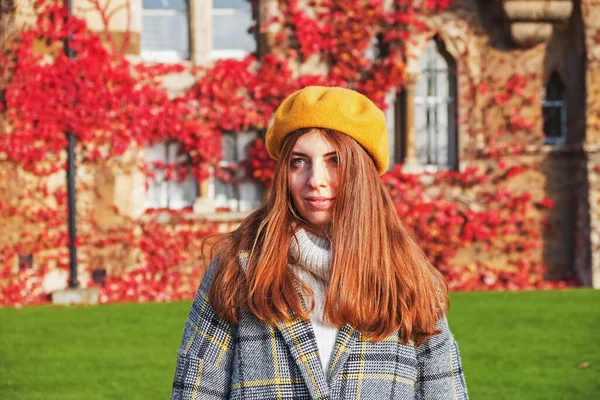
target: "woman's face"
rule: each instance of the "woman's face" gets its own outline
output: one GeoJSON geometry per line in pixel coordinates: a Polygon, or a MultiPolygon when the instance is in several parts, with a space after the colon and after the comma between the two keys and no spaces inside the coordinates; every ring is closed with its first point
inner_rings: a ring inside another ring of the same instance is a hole
{"type": "Polygon", "coordinates": [[[289,183],[292,199],[296,209],[304,219],[308,221],[316,231],[323,231],[331,221],[338,187],[338,157],[333,146],[320,131],[315,129],[301,136],[294,145],[290,162],[289,183]]]}

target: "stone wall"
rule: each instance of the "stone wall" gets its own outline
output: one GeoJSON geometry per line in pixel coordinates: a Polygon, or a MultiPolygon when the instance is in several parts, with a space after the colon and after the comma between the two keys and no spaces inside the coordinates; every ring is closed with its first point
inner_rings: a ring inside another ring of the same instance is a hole
{"type": "MultiPolygon", "coordinates": [[[[547,197],[554,201],[556,207],[539,213],[540,227],[545,220],[549,227],[540,231],[544,241],[536,256],[549,268],[548,278],[562,278],[578,274],[587,285],[590,280],[583,279],[587,266],[575,267],[574,258],[581,245],[576,239],[577,225],[576,212],[586,178],[587,165],[586,154],[580,149],[585,134],[585,80],[585,57],[583,31],[580,24],[581,16],[576,9],[570,20],[554,26],[545,40],[533,46],[518,47],[511,41],[510,30],[498,20],[495,8],[478,1],[458,0],[449,11],[428,19],[429,30],[419,35],[409,45],[409,52],[413,54],[409,68],[410,74],[415,68],[416,60],[427,40],[436,34],[443,39],[447,49],[456,61],[458,72],[460,168],[479,163],[476,154],[487,145],[489,138],[501,132],[497,141],[506,143],[515,142],[529,144],[528,150],[524,155],[505,157],[504,161],[509,165],[524,164],[532,169],[510,181],[507,187],[516,192],[528,192],[537,200],[547,197]],[[557,71],[566,87],[566,99],[568,106],[568,148],[559,149],[543,144],[542,91],[552,71],[557,71]],[[503,92],[508,78],[514,74],[526,75],[527,81],[523,96],[516,96],[504,105],[490,103],[490,95],[503,92]],[[533,124],[533,129],[513,134],[506,132],[507,122],[515,107],[523,119],[533,124]],[[486,93],[477,89],[479,84],[486,84],[486,93]]],[[[462,251],[455,261],[460,264],[483,257],[474,250],[470,253],[462,251]]],[[[482,255],[490,264],[501,267],[505,256],[482,255]]]]}
{"type": "MultiPolygon", "coordinates": [[[[555,228],[543,232],[543,245],[536,254],[550,270],[549,277],[560,278],[576,273],[584,284],[600,286],[600,151],[600,0],[575,0],[571,18],[564,23],[556,24],[547,39],[533,46],[517,47],[511,42],[511,30],[496,18],[495,10],[486,6],[492,3],[473,0],[458,0],[448,11],[427,20],[429,28],[409,43],[409,74],[415,71],[415,62],[428,39],[437,34],[443,39],[449,52],[457,60],[458,74],[460,166],[464,168],[477,162],[476,155],[489,137],[505,127],[507,118],[517,106],[522,117],[533,122],[535,135],[527,134],[505,137],[509,140],[532,144],[529,154],[507,158],[508,164],[528,164],[536,167],[510,182],[509,187],[516,191],[529,191],[534,199],[551,198],[555,203],[555,208],[538,214],[540,221],[545,219],[555,228]],[[541,145],[542,118],[541,90],[552,71],[557,71],[566,86],[569,120],[569,149],[557,150],[541,145]],[[503,107],[490,106],[490,95],[504,90],[506,81],[514,72],[527,76],[526,96],[531,96],[531,101],[512,100],[503,107]],[[487,85],[489,94],[475,89],[482,83],[487,85]]],[[[144,177],[138,172],[95,166],[84,166],[78,170],[78,212],[83,213],[93,211],[101,229],[108,229],[123,223],[123,218],[139,219],[143,211],[143,191],[144,177]]],[[[210,2],[193,1],[191,9],[192,61],[197,64],[207,64],[210,51],[210,2]]],[[[11,185],[11,195],[17,200],[27,185],[22,182],[33,179],[18,171],[15,180],[1,180],[0,185],[11,185]]],[[[135,35],[140,33],[141,0],[132,0],[130,28],[135,35]]],[[[264,20],[277,13],[275,0],[264,0],[259,3],[259,14],[264,20]]],[[[299,73],[322,71],[324,67],[316,59],[298,69],[299,73]]],[[[174,76],[170,84],[176,91],[189,83],[189,76],[174,76]]],[[[0,163],[0,176],[12,176],[15,168],[9,162],[0,163]]],[[[122,32],[124,11],[120,11],[118,23],[109,28],[117,37],[122,32]]],[[[486,254],[460,253],[456,263],[464,263],[486,254]]],[[[79,9],[78,13],[100,30],[98,18],[79,9]]],[[[276,32],[272,31],[261,38],[264,46],[269,46],[276,32]]],[[[101,255],[89,255],[82,251],[82,264],[91,259],[102,260],[101,255]]],[[[64,174],[57,174],[50,179],[64,186],[64,174]]],[[[138,255],[125,253],[123,258],[135,263],[138,255]]],[[[0,245],[13,240],[0,235],[0,245]]],[[[491,262],[501,266],[503,258],[491,262]]],[[[129,50],[133,54],[139,54],[139,48],[129,50]]],[[[74,4],[75,8],[86,0],[79,0],[74,4]]],[[[130,156],[139,158],[139,152],[130,156]]],[[[79,229],[89,229],[83,225],[79,229]]]]}

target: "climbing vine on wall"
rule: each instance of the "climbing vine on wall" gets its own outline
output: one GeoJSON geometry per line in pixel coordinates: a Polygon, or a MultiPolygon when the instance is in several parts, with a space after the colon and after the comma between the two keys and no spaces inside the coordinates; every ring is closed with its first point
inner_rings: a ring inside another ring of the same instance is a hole
{"type": "MultiPolygon", "coordinates": [[[[63,3],[55,0],[37,0],[38,21],[11,39],[0,55],[3,83],[0,87],[0,112],[4,129],[0,136],[0,156],[39,177],[37,188],[23,191],[17,200],[8,185],[0,186],[0,219],[14,227],[14,235],[0,243],[0,305],[31,304],[49,300],[45,279],[54,270],[68,270],[65,188],[49,185],[49,178],[64,169],[65,131],[76,134],[81,165],[108,165],[135,148],[170,139],[178,140],[190,157],[195,178],[202,182],[221,158],[220,136],[225,132],[264,130],[277,106],[290,92],[307,85],[340,85],[360,90],[383,108],[386,94],[401,89],[405,82],[405,45],[412,35],[428,31],[427,18],[452,6],[453,0],[395,0],[390,10],[380,0],[314,1],[304,9],[297,0],[279,1],[279,15],[257,27],[262,33],[275,27],[272,52],[259,60],[251,55],[242,60],[219,60],[212,66],[190,68],[195,83],[175,97],[170,96],[161,84],[165,76],[189,69],[181,65],[132,63],[112,40],[103,40],[80,19],[68,16],[63,3]],[[298,74],[296,66],[315,58],[328,73],[298,74]],[[37,267],[15,271],[15,256],[34,253],[37,267]],[[75,56],[69,59],[62,50],[67,37],[75,56]]],[[[411,228],[436,266],[445,274],[452,290],[549,288],[567,284],[544,281],[544,269],[535,253],[540,244],[540,218],[531,215],[552,206],[550,199],[533,199],[528,193],[513,193],[502,185],[530,167],[526,165],[508,165],[499,158],[519,146],[506,142],[490,142],[475,155],[491,161],[486,169],[469,167],[461,172],[406,174],[399,165],[382,177],[404,222],[411,228]],[[453,266],[453,260],[462,251],[477,247],[483,252],[506,255],[505,268],[494,268],[481,259],[466,266],[453,266]]],[[[169,300],[192,297],[201,270],[193,267],[206,255],[200,250],[202,239],[218,229],[213,224],[185,219],[186,210],[174,213],[178,223],[165,225],[152,219],[132,220],[122,216],[115,228],[99,228],[92,209],[80,214],[79,248],[85,259],[88,271],[104,267],[113,271],[103,281],[101,296],[103,302],[169,300]]],[[[516,98],[523,99],[528,77],[515,74],[506,82],[504,91],[492,94],[484,81],[472,90],[489,99],[488,107],[506,108],[516,98]]],[[[273,162],[260,139],[250,145],[246,176],[268,186],[273,178],[273,162]]],[[[534,124],[513,107],[506,117],[506,128],[497,134],[534,131],[534,124]]],[[[110,11],[96,0],[90,0],[108,27],[110,11]]],[[[163,165],[171,179],[182,179],[181,165],[163,165]]],[[[132,166],[150,174],[150,168],[135,161],[132,166]]],[[[86,188],[99,198],[93,186],[86,188]]]]}

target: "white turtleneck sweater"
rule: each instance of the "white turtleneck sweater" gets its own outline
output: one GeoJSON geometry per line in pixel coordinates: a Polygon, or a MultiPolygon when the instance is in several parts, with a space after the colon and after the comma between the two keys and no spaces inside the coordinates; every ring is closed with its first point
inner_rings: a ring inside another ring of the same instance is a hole
{"type": "Polygon", "coordinates": [[[327,288],[329,280],[332,255],[330,244],[328,240],[301,229],[295,233],[298,242],[292,237],[289,252],[290,260],[298,260],[298,265],[293,266],[296,273],[313,291],[315,307],[310,314],[311,323],[315,336],[324,372],[327,373],[329,365],[335,345],[338,329],[322,320],[327,288]]]}

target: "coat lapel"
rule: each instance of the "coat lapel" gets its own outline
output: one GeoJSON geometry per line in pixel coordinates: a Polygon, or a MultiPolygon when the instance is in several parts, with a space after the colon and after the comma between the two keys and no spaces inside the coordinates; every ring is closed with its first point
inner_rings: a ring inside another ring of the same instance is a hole
{"type": "Polygon", "coordinates": [[[313,400],[325,400],[329,398],[329,390],[319,355],[318,348],[313,329],[309,322],[300,318],[296,318],[291,322],[285,323],[283,322],[276,324],[285,341],[288,348],[298,367],[313,400]]]}
{"type": "MultiPolygon", "coordinates": [[[[309,321],[296,317],[292,322],[281,322],[277,323],[277,327],[281,334],[295,362],[299,369],[311,396],[313,400],[329,400],[329,389],[325,375],[322,366],[314,331],[309,321]]],[[[240,252],[240,262],[244,270],[246,270],[249,256],[249,251],[240,252]]],[[[301,289],[296,287],[303,306],[306,309],[301,289]]],[[[340,340],[339,333],[336,342],[340,340]]]]}
{"type": "Polygon", "coordinates": [[[331,387],[343,369],[348,357],[356,343],[357,337],[360,333],[354,328],[350,324],[346,324],[343,328],[340,329],[337,336],[333,355],[330,364],[327,378],[328,386],[331,387]]]}

